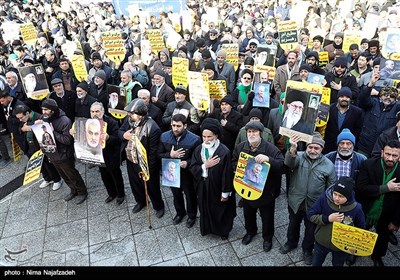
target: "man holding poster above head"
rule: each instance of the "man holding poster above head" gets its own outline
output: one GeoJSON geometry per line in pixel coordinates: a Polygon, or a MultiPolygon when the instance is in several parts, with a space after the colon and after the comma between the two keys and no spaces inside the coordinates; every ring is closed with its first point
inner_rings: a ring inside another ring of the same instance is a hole
{"type": "MultiPolygon", "coordinates": [[[[235,171],[239,161],[241,152],[242,152],[254,157],[255,162],[244,175],[244,182],[259,184],[264,162],[269,163],[270,170],[265,183],[261,188],[262,194],[258,199],[252,200],[244,197],[243,201],[243,205],[246,233],[242,240],[242,244],[247,245],[251,242],[253,238],[257,233],[257,212],[259,209],[262,222],[262,227],[263,249],[266,253],[272,249],[272,241],[274,234],[274,221],[275,199],[280,195],[281,177],[282,172],[284,169],[284,158],[279,149],[272,144],[263,139],[261,136],[264,130],[262,123],[258,121],[251,121],[246,124],[247,141],[241,143],[237,145],[233,153],[232,164],[235,171]]],[[[235,174],[235,189],[238,190],[236,178],[238,174],[235,174]]]]}

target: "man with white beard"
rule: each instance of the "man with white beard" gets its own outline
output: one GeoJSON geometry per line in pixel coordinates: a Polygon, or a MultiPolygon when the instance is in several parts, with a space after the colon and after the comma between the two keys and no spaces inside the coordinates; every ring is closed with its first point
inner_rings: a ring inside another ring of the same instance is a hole
{"type": "MultiPolygon", "coordinates": [[[[337,138],[337,151],[333,151],[325,155],[335,166],[335,170],[338,179],[343,176],[351,177],[356,182],[359,171],[360,166],[363,161],[368,158],[364,155],[354,151],[356,139],[349,129],[344,128],[337,138]]],[[[349,255],[346,261],[346,265],[352,265],[355,263],[356,259],[354,255],[349,255]]]]}
{"type": "Polygon", "coordinates": [[[290,148],[286,153],[285,158],[285,164],[290,170],[290,184],[288,190],[288,200],[289,222],[287,233],[287,241],[279,250],[281,254],[286,254],[295,249],[299,245],[301,224],[304,219],[304,238],[302,242],[303,260],[306,265],[311,265],[312,261],[312,253],[314,246],[314,233],[316,225],[308,220],[307,215],[308,211],[316,200],[325,190],[329,186],[333,185],[336,181],[335,165],[321,153],[325,143],[319,132],[314,132],[311,143],[308,143],[305,152],[298,152],[297,148],[300,137],[294,133],[289,140],[290,148]]]}
{"type": "Polygon", "coordinates": [[[313,126],[309,123],[308,123],[303,119],[301,118],[302,116],[303,111],[304,107],[304,103],[301,101],[297,100],[287,104],[287,109],[285,112],[282,122],[282,126],[296,131],[308,134],[312,134],[313,132],[313,126]]]}
{"type": "Polygon", "coordinates": [[[253,156],[257,165],[266,162],[270,163],[270,171],[264,186],[262,194],[259,199],[253,200],[243,199],[243,207],[246,233],[242,240],[242,244],[247,245],[251,242],[253,238],[257,233],[257,212],[260,211],[262,226],[263,249],[266,253],[272,249],[272,241],[274,234],[274,223],[275,199],[280,195],[281,177],[284,167],[284,158],[280,150],[275,146],[261,137],[264,130],[263,124],[259,121],[249,121],[246,125],[247,140],[237,145],[233,153],[232,160],[234,171],[238,162],[240,153],[244,152],[253,156]]]}

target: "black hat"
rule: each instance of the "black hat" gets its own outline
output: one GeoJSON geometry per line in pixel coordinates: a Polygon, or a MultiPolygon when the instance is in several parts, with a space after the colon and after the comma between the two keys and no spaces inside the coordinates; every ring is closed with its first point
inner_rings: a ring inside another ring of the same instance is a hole
{"type": "Polygon", "coordinates": [[[347,200],[350,200],[352,197],[355,184],[354,180],[350,177],[343,176],[338,179],[338,180],[334,185],[332,190],[341,194],[347,198],[347,200]]]}
{"type": "Polygon", "coordinates": [[[345,86],[343,87],[339,90],[337,95],[338,97],[342,96],[346,96],[350,98],[352,98],[352,92],[350,88],[345,86]]]}
{"type": "Polygon", "coordinates": [[[232,97],[229,95],[227,95],[221,99],[220,104],[222,104],[224,102],[228,104],[232,107],[234,107],[234,103],[232,97]]]}
{"type": "Polygon", "coordinates": [[[204,69],[204,70],[208,70],[209,69],[214,71],[215,73],[216,69],[215,71],[215,66],[213,62],[209,61],[206,63],[205,62],[204,69]]]}
{"type": "Polygon", "coordinates": [[[303,70],[307,70],[308,72],[312,72],[312,69],[310,65],[306,63],[304,64],[302,64],[299,69],[299,71],[303,70]]]}
{"type": "Polygon", "coordinates": [[[373,66],[380,65],[381,59],[380,58],[376,58],[373,62],[373,66]]]}
{"type": "Polygon", "coordinates": [[[212,29],[208,32],[211,34],[218,34],[218,30],[214,29],[212,29]]]}
{"type": "Polygon", "coordinates": [[[51,85],[53,85],[57,84],[62,83],[62,80],[59,78],[53,78],[55,79],[51,80],[51,85]]]}
{"type": "Polygon", "coordinates": [[[202,51],[201,54],[203,59],[206,59],[211,58],[211,54],[209,50],[207,49],[206,49],[202,51]]]}
{"type": "Polygon", "coordinates": [[[199,38],[196,40],[196,44],[197,48],[200,48],[205,46],[206,44],[205,45],[205,40],[203,38],[199,38]]]}
{"type": "Polygon", "coordinates": [[[206,129],[211,131],[219,136],[221,136],[222,130],[222,128],[218,120],[211,118],[205,118],[202,123],[201,126],[201,131],[206,130],[206,129]]]}
{"type": "Polygon", "coordinates": [[[144,102],[141,98],[136,98],[130,102],[124,109],[125,111],[137,114],[138,115],[143,116],[147,115],[148,111],[148,108],[144,102]]]}
{"type": "Polygon", "coordinates": [[[84,81],[80,83],[75,87],[77,88],[79,87],[80,88],[87,92],[89,92],[89,87],[86,81],[84,81]]]}
{"type": "Polygon", "coordinates": [[[56,111],[58,108],[58,106],[55,100],[50,98],[48,98],[44,100],[41,105],[42,108],[46,108],[52,110],[52,111],[56,111]]]}
{"type": "Polygon", "coordinates": [[[264,130],[264,127],[262,123],[259,121],[249,121],[245,126],[245,130],[247,131],[249,129],[255,129],[260,131],[261,134],[264,130]]]}
{"type": "Polygon", "coordinates": [[[253,80],[254,75],[253,71],[252,71],[249,69],[243,69],[240,76],[242,77],[246,74],[250,74],[250,75],[253,80]]]}
{"type": "Polygon", "coordinates": [[[254,118],[252,117],[256,117],[260,119],[261,121],[262,117],[262,113],[260,109],[258,108],[253,108],[249,113],[249,119],[254,118]]]}
{"type": "Polygon", "coordinates": [[[160,68],[158,68],[155,73],[154,75],[158,75],[164,78],[166,77],[166,75],[165,71],[160,68]]]}
{"type": "Polygon", "coordinates": [[[35,63],[33,59],[34,58],[32,58],[28,56],[26,56],[23,60],[24,64],[25,62],[33,64],[35,63]]]}
{"type": "Polygon", "coordinates": [[[186,55],[188,52],[188,50],[186,46],[182,46],[178,49],[178,53],[179,51],[183,51],[186,55]]]}
{"type": "Polygon", "coordinates": [[[249,65],[254,66],[254,64],[255,62],[253,57],[249,56],[245,58],[243,64],[244,65],[249,65]]]}
{"type": "Polygon", "coordinates": [[[96,52],[93,52],[91,56],[92,60],[93,61],[97,59],[102,60],[101,57],[100,53],[96,52]]]}
{"type": "Polygon", "coordinates": [[[187,95],[187,88],[185,86],[181,85],[177,85],[175,88],[175,92],[181,93],[182,94],[187,95]]]}
{"type": "Polygon", "coordinates": [[[272,32],[268,32],[266,35],[266,37],[273,37],[274,39],[274,34],[272,32]]]}
{"type": "Polygon", "coordinates": [[[164,64],[164,67],[172,67],[172,61],[171,60],[167,60],[164,64]]]}
{"type": "Polygon", "coordinates": [[[318,52],[314,51],[309,52],[306,56],[306,59],[310,57],[314,57],[318,62],[319,60],[319,56],[318,52]]]}
{"type": "Polygon", "coordinates": [[[364,38],[362,39],[360,44],[369,43],[369,40],[366,38],[364,38]]]}
{"type": "Polygon", "coordinates": [[[346,66],[347,69],[347,61],[345,57],[339,57],[337,58],[336,58],[334,62],[334,66],[346,66]]]}

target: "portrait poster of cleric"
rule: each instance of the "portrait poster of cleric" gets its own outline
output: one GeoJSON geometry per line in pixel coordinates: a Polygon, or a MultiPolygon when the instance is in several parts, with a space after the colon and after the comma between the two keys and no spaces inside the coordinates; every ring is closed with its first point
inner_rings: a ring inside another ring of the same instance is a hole
{"type": "Polygon", "coordinates": [[[274,67],[277,48],[274,44],[269,45],[265,44],[259,44],[257,48],[255,61],[255,65],[261,65],[274,67]]]}
{"type": "Polygon", "coordinates": [[[279,134],[290,137],[294,132],[299,136],[301,141],[309,143],[312,141],[312,135],[315,129],[315,125],[317,117],[318,111],[316,108],[318,108],[321,98],[321,94],[304,90],[294,89],[287,86],[282,122],[280,127],[279,134]]]}
{"type": "Polygon", "coordinates": [[[249,157],[247,161],[247,165],[245,169],[244,177],[243,178],[243,182],[252,188],[257,190],[260,192],[262,192],[264,188],[265,182],[266,182],[269,169],[269,166],[264,163],[257,163],[253,157],[249,157]]]}
{"type": "Polygon", "coordinates": [[[36,138],[43,153],[54,153],[56,150],[56,144],[53,132],[53,129],[48,122],[44,122],[41,124],[33,124],[32,127],[33,132],[36,138]]]}
{"type": "Polygon", "coordinates": [[[49,90],[47,82],[45,73],[42,64],[37,64],[35,65],[27,66],[19,68],[19,73],[22,80],[22,83],[28,98],[36,99],[37,100],[45,98],[49,94],[49,90]]]}
{"type": "Polygon", "coordinates": [[[161,184],[162,186],[179,188],[180,186],[180,159],[162,158],[162,179],[161,184]]]}
{"type": "Polygon", "coordinates": [[[124,108],[127,104],[126,88],[122,87],[121,87],[113,85],[108,85],[108,101],[109,99],[108,106],[108,111],[111,113],[121,114],[121,113],[125,114],[124,108]]]}
{"type": "Polygon", "coordinates": [[[74,146],[76,158],[81,161],[81,162],[100,166],[104,166],[105,163],[102,151],[104,146],[105,141],[103,141],[105,134],[106,129],[105,124],[103,120],[93,119],[79,118],[75,118],[74,128],[75,132],[74,137],[74,146]]]}
{"type": "Polygon", "coordinates": [[[254,83],[253,88],[254,86],[254,90],[253,107],[264,107],[269,108],[270,104],[270,84],[266,83],[254,83]]]}

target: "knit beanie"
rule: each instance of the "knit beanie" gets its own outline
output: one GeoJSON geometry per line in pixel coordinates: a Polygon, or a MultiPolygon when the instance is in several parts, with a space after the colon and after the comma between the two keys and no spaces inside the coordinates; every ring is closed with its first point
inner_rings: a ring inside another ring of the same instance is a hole
{"type": "Polygon", "coordinates": [[[42,103],[41,107],[44,108],[51,109],[49,110],[56,111],[58,108],[58,106],[55,100],[50,98],[46,99],[42,102],[42,103]]]}
{"type": "Polygon", "coordinates": [[[253,108],[249,113],[249,119],[254,118],[252,117],[256,117],[260,119],[261,121],[262,119],[262,114],[261,110],[257,108],[253,108]]]}
{"type": "Polygon", "coordinates": [[[352,198],[352,194],[355,186],[355,183],[353,179],[349,177],[343,176],[338,179],[338,180],[334,185],[332,190],[341,194],[347,198],[347,200],[350,200],[352,198]]]}
{"type": "Polygon", "coordinates": [[[97,77],[103,80],[104,81],[106,81],[107,80],[105,71],[101,69],[99,70],[95,73],[94,77],[97,77]]]}
{"type": "Polygon", "coordinates": [[[217,56],[221,56],[225,58],[226,58],[227,54],[226,50],[224,49],[220,49],[217,54],[217,56]]]}
{"type": "Polygon", "coordinates": [[[308,146],[310,144],[318,144],[323,148],[324,148],[325,142],[322,137],[320,133],[319,132],[315,132],[314,131],[312,141],[306,145],[308,146]]]}
{"type": "Polygon", "coordinates": [[[229,95],[227,95],[221,99],[220,104],[222,104],[224,102],[232,106],[233,107],[234,107],[234,103],[231,96],[229,95]]]}
{"type": "Polygon", "coordinates": [[[352,92],[350,88],[345,86],[343,87],[339,90],[337,95],[338,97],[342,96],[346,96],[350,98],[352,98],[352,92]]]}
{"type": "Polygon", "coordinates": [[[86,81],[80,83],[75,87],[79,88],[78,87],[82,89],[87,92],[89,92],[89,87],[86,81]]]}
{"type": "Polygon", "coordinates": [[[344,128],[340,134],[338,135],[337,140],[337,144],[338,144],[343,140],[347,140],[351,141],[354,146],[356,142],[355,137],[348,128],[344,128]]]}
{"type": "Polygon", "coordinates": [[[261,134],[264,130],[264,128],[263,124],[259,121],[249,121],[245,126],[245,130],[247,131],[248,129],[252,129],[259,130],[261,134]]]}

